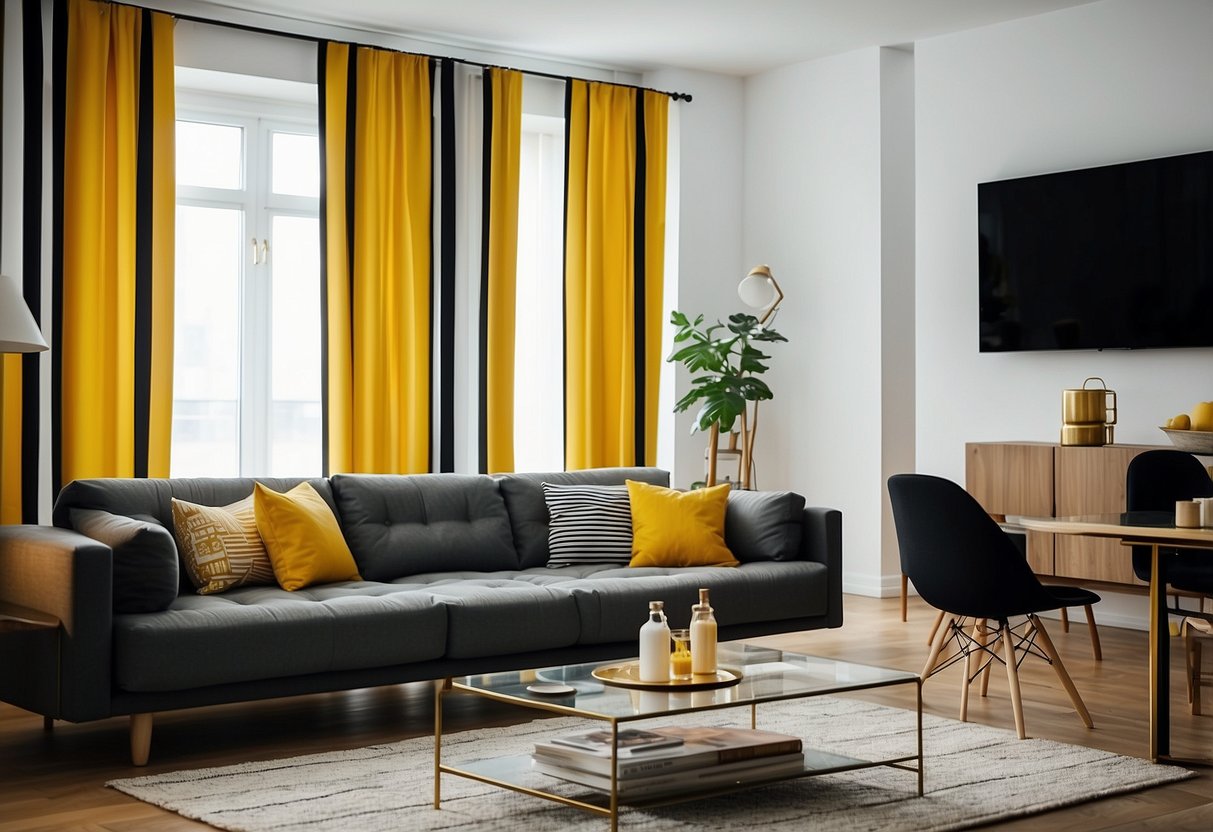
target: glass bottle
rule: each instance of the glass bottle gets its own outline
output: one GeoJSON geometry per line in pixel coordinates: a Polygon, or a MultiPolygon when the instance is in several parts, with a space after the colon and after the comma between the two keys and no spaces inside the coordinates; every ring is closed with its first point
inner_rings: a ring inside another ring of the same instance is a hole
{"type": "Polygon", "coordinates": [[[715,674],[717,670],[717,625],[709,599],[709,590],[702,587],[699,591],[699,603],[692,606],[691,636],[692,674],[715,674]]]}
{"type": "Polygon", "coordinates": [[[639,672],[640,682],[668,682],[670,671],[670,631],[664,612],[664,603],[660,601],[651,601],[649,607],[649,620],[640,628],[639,641],[639,672]]]}

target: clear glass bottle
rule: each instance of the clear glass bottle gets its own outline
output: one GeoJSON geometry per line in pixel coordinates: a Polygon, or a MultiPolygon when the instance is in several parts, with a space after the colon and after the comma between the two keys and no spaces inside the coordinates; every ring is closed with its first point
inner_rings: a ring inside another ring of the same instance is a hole
{"type": "Polygon", "coordinates": [[[664,601],[651,601],[649,607],[649,620],[640,628],[639,639],[639,670],[640,682],[668,682],[670,677],[670,656],[671,634],[664,612],[664,601]]]}
{"type": "Polygon", "coordinates": [[[699,591],[699,603],[692,606],[691,636],[692,674],[715,674],[717,670],[717,625],[709,599],[709,590],[702,587],[699,591]]]}

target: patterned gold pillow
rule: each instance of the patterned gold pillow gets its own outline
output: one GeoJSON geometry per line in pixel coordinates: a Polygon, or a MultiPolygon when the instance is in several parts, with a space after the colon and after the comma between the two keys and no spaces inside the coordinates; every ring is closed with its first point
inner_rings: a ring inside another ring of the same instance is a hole
{"type": "Polygon", "coordinates": [[[216,594],[240,585],[275,584],[275,578],[271,563],[256,526],[253,498],[251,494],[238,502],[222,507],[209,507],[172,498],[172,513],[183,566],[199,594],[216,594]]]}

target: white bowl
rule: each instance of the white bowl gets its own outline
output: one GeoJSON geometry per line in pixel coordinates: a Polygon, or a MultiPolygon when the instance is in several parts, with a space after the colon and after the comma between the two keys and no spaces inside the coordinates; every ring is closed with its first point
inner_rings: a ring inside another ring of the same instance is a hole
{"type": "Polygon", "coordinates": [[[1206,431],[1180,430],[1160,428],[1166,433],[1177,450],[1202,455],[1213,455],[1213,432],[1206,431]]]}

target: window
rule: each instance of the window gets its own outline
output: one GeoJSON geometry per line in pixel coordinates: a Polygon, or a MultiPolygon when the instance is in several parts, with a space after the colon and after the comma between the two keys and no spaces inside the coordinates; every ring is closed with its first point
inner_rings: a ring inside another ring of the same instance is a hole
{"type": "Polygon", "coordinates": [[[315,107],[272,107],[273,117],[266,117],[264,102],[226,97],[179,96],[177,131],[177,195],[174,401],[171,472],[173,476],[308,476],[322,472],[319,244],[319,156],[315,107]]]}
{"type": "Polygon", "coordinates": [[[515,468],[519,471],[558,471],[564,468],[564,379],[563,306],[563,223],[564,119],[524,113],[522,123],[519,206],[515,374],[515,468]]]}

